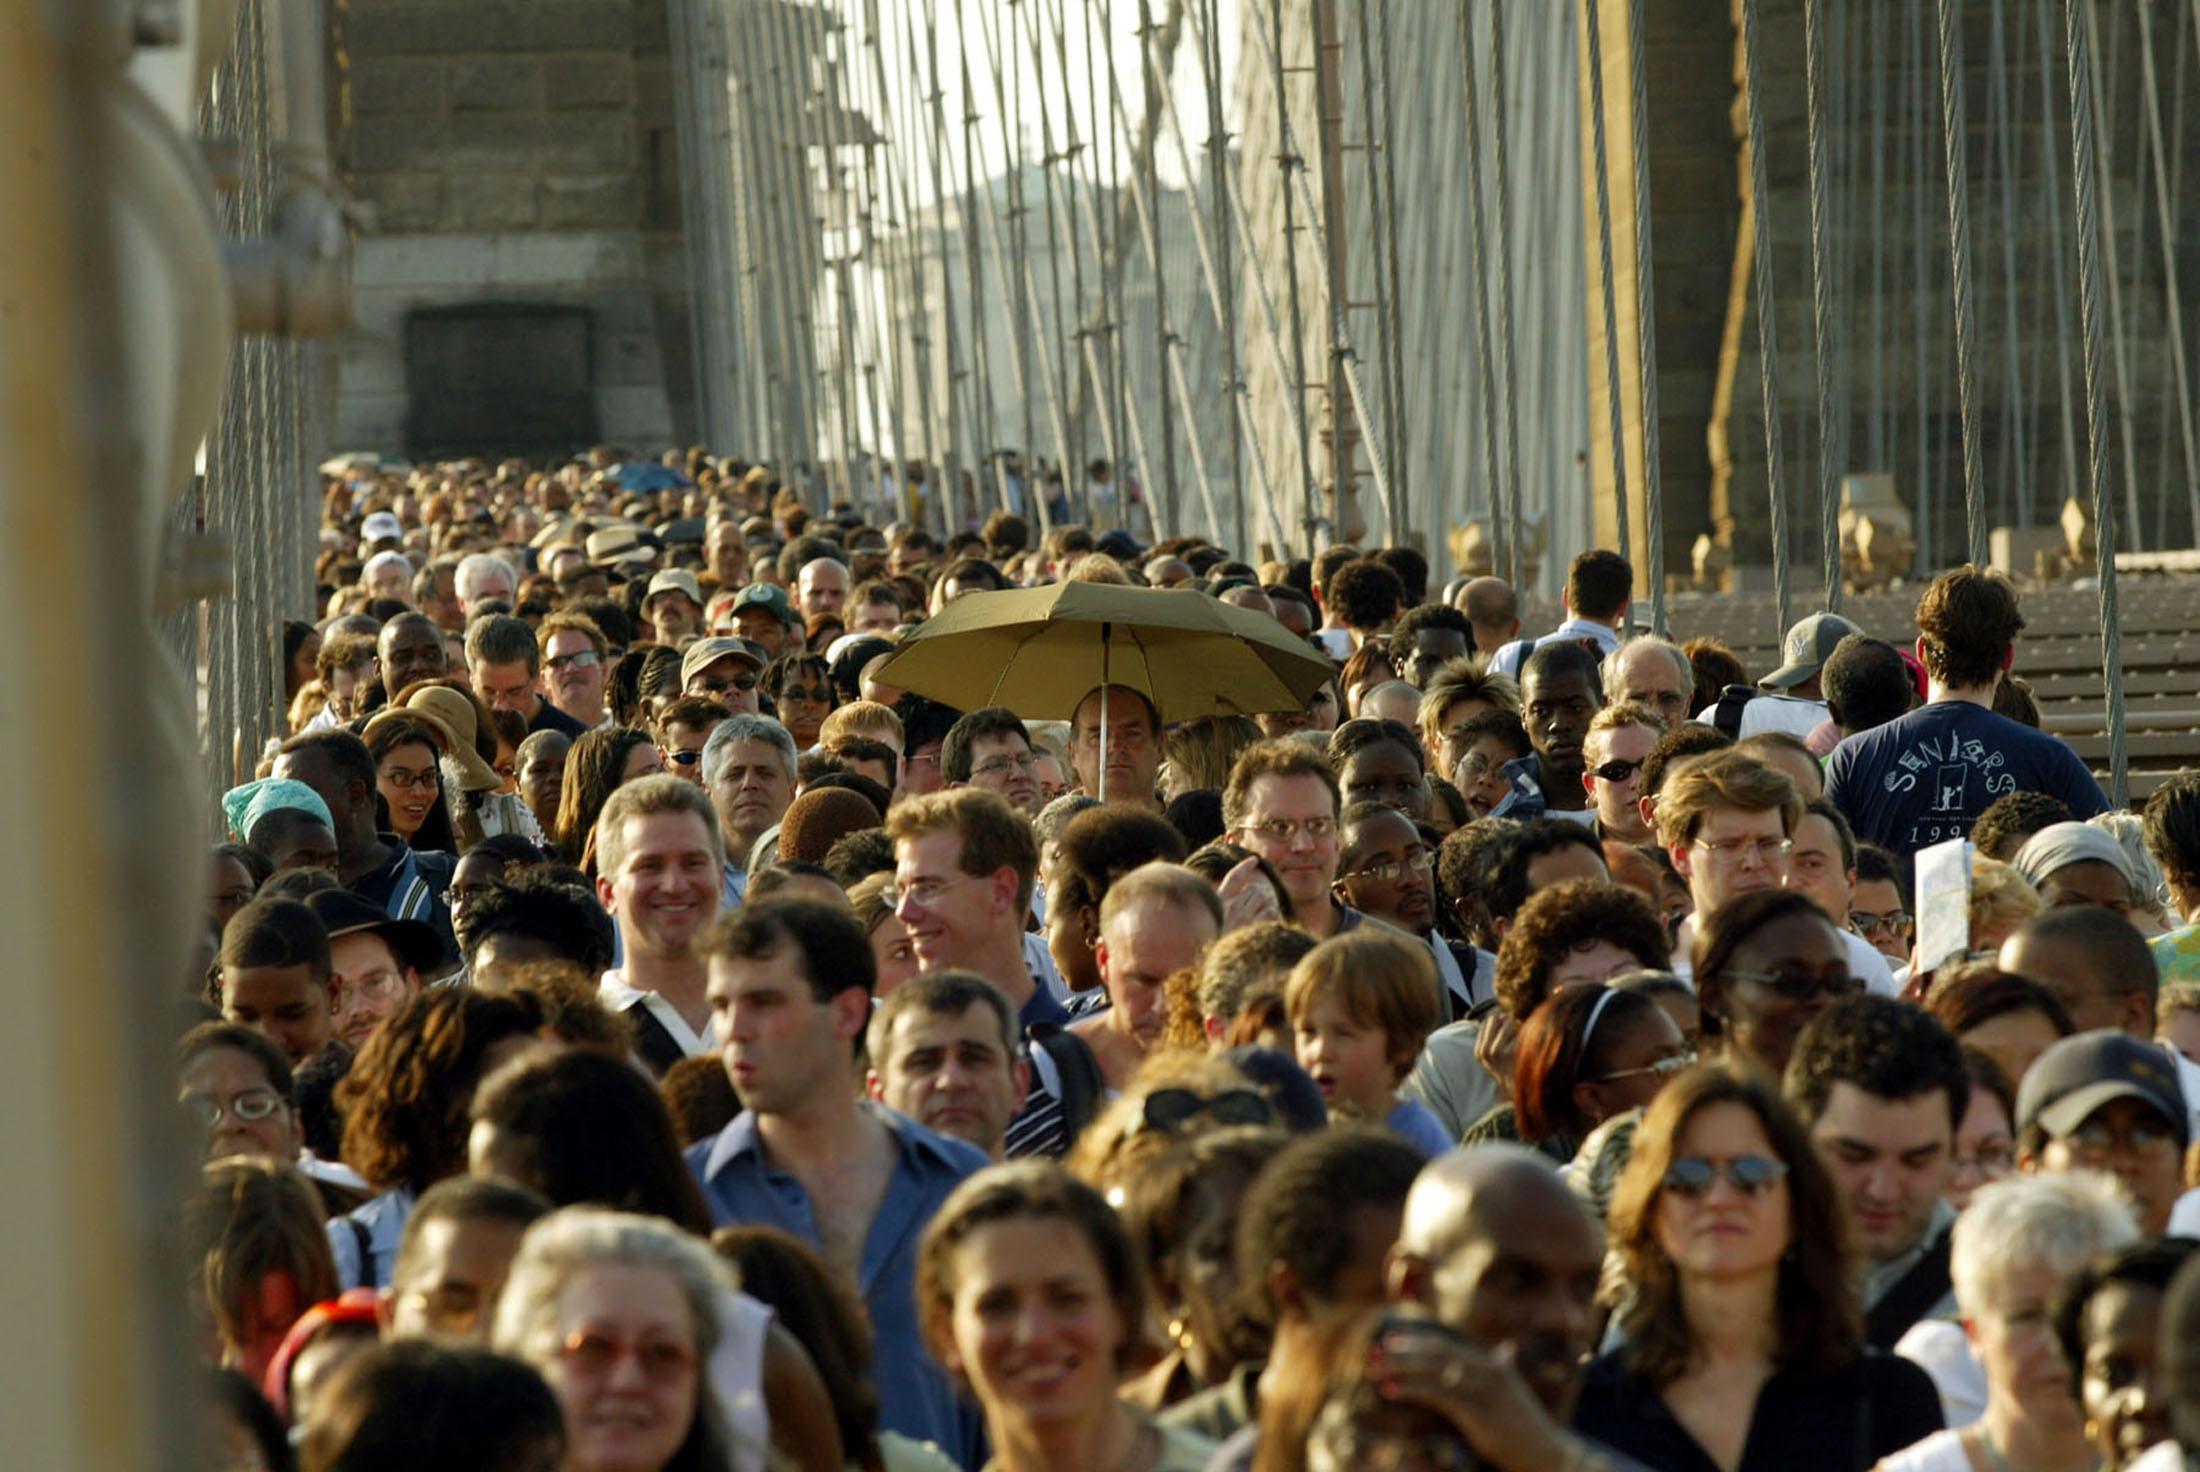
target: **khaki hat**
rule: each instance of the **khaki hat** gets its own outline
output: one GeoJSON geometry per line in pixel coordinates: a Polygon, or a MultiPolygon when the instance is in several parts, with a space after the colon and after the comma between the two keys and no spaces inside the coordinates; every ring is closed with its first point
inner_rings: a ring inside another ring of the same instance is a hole
{"type": "Polygon", "coordinates": [[[730,657],[742,659],[761,672],[768,662],[760,648],[749,641],[732,636],[716,636],[695,640],[683,653],[681,671],[682,688],[698,672],[721,659],[730,657]]]}
{"type": "Polygon", "coordinates": [[[476,750],[477,722],[473,701],[459,692],[444,686],[430,685],[415,689],[402,705],[382,713],[388,715],[403,713],[417,717],[441,732],[446,739],[446,754],[460,771],[464,791],[493,791],[502,788],[503,780],[476,750]]]}
{"type": "Polygon", "coordinates": [[[664,593],[677,592],[685,595],[700,608],[704,603],[704,596],[699,581],[693,572],[683,569],[673,569],[659,572],[651,580],[642,604],[645,609],[651,600],[664,593]]]}
{"type": "Polygon", "coordinates": [[[655,560],[657,550],[643,541],[640,530],[628,522],[608,526],[590,534],[586,540],[585,551],[591,562],[600,563],[615,561],[650,562],[655,560]]]}

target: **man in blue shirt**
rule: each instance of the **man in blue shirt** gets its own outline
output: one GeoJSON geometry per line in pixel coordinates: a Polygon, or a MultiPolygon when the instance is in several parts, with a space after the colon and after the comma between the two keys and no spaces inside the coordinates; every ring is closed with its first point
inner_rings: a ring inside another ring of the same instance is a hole
{"type": "Polygon", "coordinates": [[[858,1285],[875,1339],[881,1428],[938,1444],[963,1466],[982,1462],[982,1424],[922,1345],[913,1286],[918,1248],[925,1226],[957,1184],[989,1163],[981,1151],[858,1100],[849,1069],[868,1022],[876,969],[868,938],[848,910],[814,901],[779,899],[750,905],[722,926],[713,943],[707,993],[728,1076],[748,1107],[725,1130],[686,1152],[716,1224],[766,1224],[789,1232],[817,1249],[858,1285]]]}
{"type": "Polygon", "coordinates": [[[1917,654],[1929,677],[1927,705],[1842,741],[1826,760],[1825,796],[1847,815],[1856,837],[1909,856],[1932,844],[1968,835],[1976,819],[1993,800],[2014,791],[2038,791],[2060,799],[2080,821],[2106,810],[2107,802],[2086,766],[2064,741],[1992,712],[1994,689],[2013,664],[2015,641],[2024,624],[2015,589],[2004,576],[1966,564],[1937,576],[1919,601],[1917,654]]]}

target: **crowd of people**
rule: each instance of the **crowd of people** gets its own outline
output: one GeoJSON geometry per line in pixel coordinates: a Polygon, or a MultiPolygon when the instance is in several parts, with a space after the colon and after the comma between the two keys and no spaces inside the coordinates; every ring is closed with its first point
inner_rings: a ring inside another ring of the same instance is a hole
{"type": "Polygon", "coordinates": [[[2200,1064],[2200,777],[2178,777],[2119,814],[2024,689],[2018,591],[1996,573],[1958,566],[1923,589],[1908,649],[1823,612],[1788,630],[1777,669],[1630,627],[1634,572],[1609,550],[1575,557],[1550,626],[1493,576],[1437,586],[1413,549],[1340,547],[1256,565],[1200,540],[1032,527],[1007,511],[952,537],[817,505],[761,468],[690,452],[637,468],[606,449],[545,470],[515,462],[348,468],[325,476],[318,619],[284,629],[288,732],[232,792],[174,1060],[207,1160],[183,1219],[210,1423],[232,1468],[1131,1472],[1401,1468],[2162,1472],[2200,1454],[2200,1175],[2189,1171],[2200,1064]],[[1301,708],[1181,718],[1129,678],[1042,720],[893,687],[896,648],[954,600],[1064,580],[1129,585],[1271,618],[1335,670],[1301,708]],[[1969,839],[1965,947],[1918,966],[1917,855],[1969,839]]]}

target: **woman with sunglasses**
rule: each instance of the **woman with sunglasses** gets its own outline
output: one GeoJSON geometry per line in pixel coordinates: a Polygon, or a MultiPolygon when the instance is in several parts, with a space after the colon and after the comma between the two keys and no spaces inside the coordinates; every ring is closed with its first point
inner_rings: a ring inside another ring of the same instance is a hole
{"type": "Polygon", "coordinates": [[[662,1219],[577,1205],[554,1213],[530,1227],[514,1260],[497,1309],[492,1345],[532,1365],[548,1382],[564,1413],[568,1445],[562,1472],[722,1472],[735,1463],[714,1397],[706,1393],[703,1371],[721,1335],[720,1302],[732,1289],[732,1273],[701,1243],[662,1219]]]}
{"type": "Polygon", "coordinates": [[[1762,1472],[1807,1467],[1816,1472],[1860,1472],[1941,1428],[1941,1409],[1931,1381],[1918,1367],[1864,1345],[1861,1307],[1845,1246],[1843,1206],[1803,1127],[1765,1076],[1748,1066],[1714,1062],[1685,1072],[1662,1091],[1644,1116],[1613,1201],[1608,1239],[1628,1292],[1616,1315],[1621,1347],[1590,1364],[1575,1419],[1575,1428],[1658,1472],[1762,1472]]]}
{"type": "Polygon", "coordinates": [[[1851,973],[1842,934],[1816,903],[1798,891],[1774,888],[1746,892],[1697,917],[1693,961],[1693,978],[1701,1011],[1701,1031],[1713,1052],[1761,1067],[1776,1078],[1782,1075],[1799,1034],[1831,1001],[1863,989],[1851,973]]]}
{"type": "Polygon", "coordinates": [[[1608,1118],[1647,1106],[1670,1078],[1696,1061],[1669,1012],[1648,996],[1603,984],[1555,992],[1533,1012],[1521,1030],[1512,1093],[1518,1137],[1561,1163],[1570,1161],[1583,1140],[1608,1118]]]}
{"type": "Polygon", "coordinates": [[[791,653],[774,660],[764,672],[762,683],[767,693],[773,698],[779,719],[793,737],[798,751],[808,751],[818,743],[821,724],[838,703],[827,661],[818,653],[791,653]]]}

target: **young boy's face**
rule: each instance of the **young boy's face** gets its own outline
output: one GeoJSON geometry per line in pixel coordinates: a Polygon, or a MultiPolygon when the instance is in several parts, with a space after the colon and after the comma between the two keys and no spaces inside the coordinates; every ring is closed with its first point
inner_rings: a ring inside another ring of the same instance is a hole
{"type": "Polygon", "coordinates": [[[1397,1063],[1385,1032],[1377,1025],[1355,1021],[1335,997],[1318,997],[1293,1019],[1294,1047],[1298,1063],[1313,1078],[1331,1108],[1341,1106],[1378,1120],[1391,1111],[1398,1074],[1397,1063]]]}

